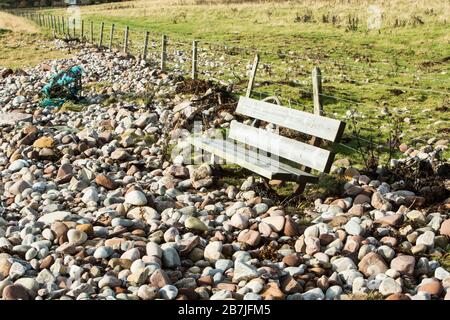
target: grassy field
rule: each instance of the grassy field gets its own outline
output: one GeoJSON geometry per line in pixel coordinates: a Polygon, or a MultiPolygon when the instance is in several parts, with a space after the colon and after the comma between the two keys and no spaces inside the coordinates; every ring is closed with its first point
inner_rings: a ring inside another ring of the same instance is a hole
{"type": "Polygon", "coordinates": [[[61,58],[67,55],[58,50],[54,49],[46,35],[41,33],[38,27],[33,23],[25,19],[16,17],[12,15],[0,12],[0,66],[14,69],[19,68],[34,66],[44,61],[48,60],[61,58]]]}
{"type": "MultiPolygon", "coordinates": [[[[323,78],[323,98],[325,111],[328,115],[341,118],[350,110],[358,111],[354,119],[348,120],[347,135],[339,150],[343,155],[362,160],[370,145],[382,150],[384,161],[389,146],[403,142],[415,144],[416,138],[448,138],[449,134],[450,80],[450,2],[437,0],[412,1],[408,0],[378,1],[359,0],[345,1],[255,1],[147,0],[81,7],[80,15],[86,26],[92,21],[97,42],[100,23],[105,22],[105,42],[109,42],[109,27],[114,22],[116,29],[114,42],[121,46],[124,26],[130,26],[130,43],[132,51],[141,53],[145,30],[150,32],[154,60],[160,48],[160,36],[165,33],[169,38],[168,49],[173,59],[177,57],[176,52],[184,52],[189,58],[191,41],[195,39],[199,40],[200,59],[199,67],[203,77],[213,77],[235,83],[238,89],[245,88],[248,67],[257,51],[261,57],[254,97],[261,98],[267,95],[277,94],[285,105],[312,111],[310,72],[316,66],[321,67],[323,78]]],[[[40,12],[67,16],[73,14],[63,9],[41,10],[40,12]]],[[[187,71],[191,67],[188,61],[180,66],[187,71]]],[[[171,61],[170,68],[177,64],[171,61]]]]}

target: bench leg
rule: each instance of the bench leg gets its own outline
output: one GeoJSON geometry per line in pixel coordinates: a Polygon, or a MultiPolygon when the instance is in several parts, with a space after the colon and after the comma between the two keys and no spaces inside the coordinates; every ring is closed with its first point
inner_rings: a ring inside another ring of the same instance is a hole
{"type": "Polygon", "coordinates": [[[262,181],[266,189],[267,188],[269,191],[271,188],[271,187],[269,183],[269,179],[268,179],[264,177],[262,177],[262,181]]]}
{"type": "Polygon", "coordinates": [[[299,182],[299,183],[295,185],[293,193],[295,195],[299,195],[303,193],[305,189],[306,185],[306,182],[303,181],[299,182]]]}

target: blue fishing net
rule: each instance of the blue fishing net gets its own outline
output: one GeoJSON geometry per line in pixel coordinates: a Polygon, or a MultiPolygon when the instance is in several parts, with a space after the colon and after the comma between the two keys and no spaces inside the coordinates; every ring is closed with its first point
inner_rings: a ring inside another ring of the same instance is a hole
{"type": "Polygon", "coordinates": [[[59,107],[65,103],[68,100],[76,102],[80,100],[81,96],[82,86],[81,80],[83,69],[79,66],[73,66],[65,70],[61,71],[54,75],[49,82],[45,85],[41,91],[43,98],[40,103],[42,107],[59,107]]]}

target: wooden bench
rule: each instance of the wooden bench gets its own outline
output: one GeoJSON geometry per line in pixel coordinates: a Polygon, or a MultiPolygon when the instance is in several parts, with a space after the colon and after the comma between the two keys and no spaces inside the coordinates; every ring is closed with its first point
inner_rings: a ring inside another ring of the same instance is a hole
{"type": "Polygon", "coordinates": [[[318,176],[310,172],[314,170],[321,172],[328,173],[334,159],[334,154],[328,150],[320,148],[321,138],[335,143],[339,141],[344,131],[345,123],[331,118],[297,110],[274,104],[240,96],[236,112],[248,117],[300,132],[312,137],[310,144],[291,139],[266,129],[250,126],[234,120],[231,123],[227,139],[217,139],[200,136],[192,136],[191,144],[196,147],[202,149],[211,154],[248,169],[270,180],[274,179],[286,181],[293,181],[298,183],[295,193],[302,193],[307,183],[314,183],[318,181],[318,176]]]}

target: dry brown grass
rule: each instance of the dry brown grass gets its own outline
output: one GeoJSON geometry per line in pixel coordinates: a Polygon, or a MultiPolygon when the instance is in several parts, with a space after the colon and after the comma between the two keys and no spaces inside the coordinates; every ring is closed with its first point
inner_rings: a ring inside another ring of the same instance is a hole
{"type": "Polygon", "coordinates": [[[0,12],[0,29],[4,29],[9,30],[14,32],[18,32],[35,33],[39,32],[39,30],[35,24],[26,19],[9,14],[4,12],[0,12]]]}
{"type": "Polygon", "coordinates": [[[425,11],[437,21],[442,22],[450,20],[450,1],[436,0],[137,0],[117,3],[110,3],[81,7],[82,14],[104,13],[107,9],[109,15],[118,16],[136,17],[149,14],[155,16],[155,11],[164,15],[168,14],[165,8],[179,8],[197,6],[205,8],[210,7],[220,8],[237,7],[240,9],[252,10],[256,18],[261,10],[264,15],[267,10],[275,11],[285,8],[293,10],[305,8],[312,10],[314,12],[329,12],[338,16],[357,15],[359,18],[366,19],[369,14],[368,9],[371,6],[375,6],[383,12],[383,20],[388,21],[399,19],[409,19],[419,13],[421,14],[425,11]]]}

